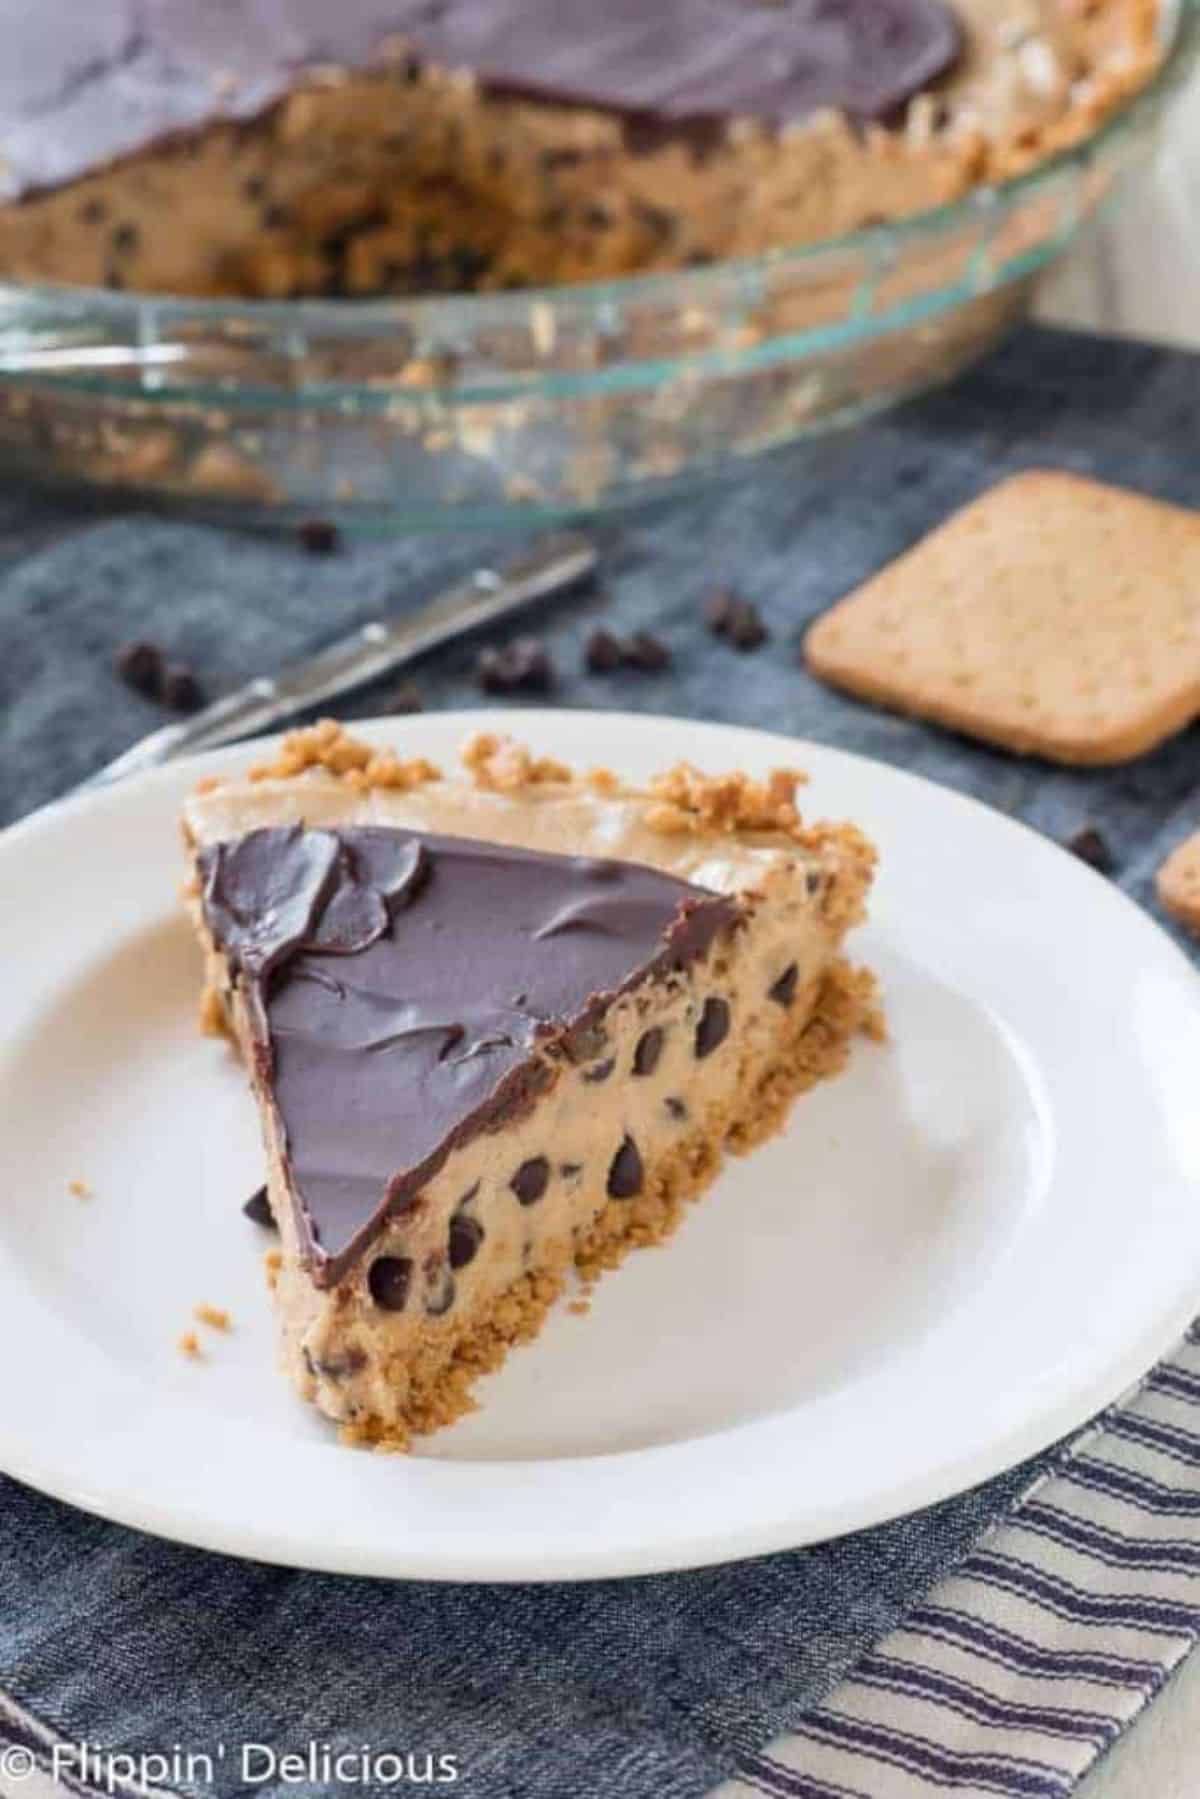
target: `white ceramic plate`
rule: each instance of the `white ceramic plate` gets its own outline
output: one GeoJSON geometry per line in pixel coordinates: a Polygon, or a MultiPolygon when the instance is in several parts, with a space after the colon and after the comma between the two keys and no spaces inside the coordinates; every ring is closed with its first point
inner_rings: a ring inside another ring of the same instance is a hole
{"type": "MultiPolygon", "coordinates": [[[[1149,918],[1088,868],[1021,826],[965,798],[870,761],[749,731],[641,717],[537,712],[489,719],[553,754],[642,776],[682,755],[712,769],[799,763],[809,768],[808,813],[855,818],[879,843],[883,860],[872,916],[853,946],[881,975],[894,1041],[857,1047],[848,1073],[802,1100],[785,1134],[726,1173],[664,1251],[636,1256],[599,1286],[589,1316],[560,1313],[480,1389],[481,1411],[403,1459],[344,1449],[276,1376],[259,1233],[239,1207],[261,1178],[256,1122],[240,1071],[222,1046],[195,1033],[199,961],[177,903],[179,801],[199,773],[262,755],[239,748],[78,801],[0,837],[5,966],[0,1081],[5,1177],[0,1198],[0,1467],[77,1505],[168,1536],[265,1560],[372,1575],[499,1580],[589,1577],[676,1568],[810,1542],[882,1520],[964,1488],[1043,1446],[1112,1399],[1176,1338],[1200,1302],[1200,978],[1149,918]],[[229,1308],[236,1330],[205,1336],[204,1362],[187,1362],[175,1346],[198,1301],[229,1308]]],[[[368,734],[446,760],[480,714],[387,721],[368,734]]]]}

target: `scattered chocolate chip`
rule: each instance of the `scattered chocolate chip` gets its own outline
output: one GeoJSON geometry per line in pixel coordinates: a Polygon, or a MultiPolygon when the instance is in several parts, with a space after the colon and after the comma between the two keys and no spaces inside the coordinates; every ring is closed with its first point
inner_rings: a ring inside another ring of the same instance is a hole
{"type": "Polygon", "coordinates": [[[442,1316],[450,1309],[454,1302],[456,1292],[455,1281],[443,1258],[438,1254],[427,1259],[425,1267],[427,1285],[424,1306],[426,1314],[430,1316],[442,1316]]]}
{"type": "Polygon", "coordinates": [[[550,1170],[548,1161],[544,1156],[528,1159],[519,1167],[509,1185],[522,1205],[532,1205],[542,1198],[548,1185],[550,1170]]]}
{"type": "Polygon", "coordinates": [[[110,242],[113,252],[119,255],[127,255],[136,250],[140,242],[141,235],[138,227],[131,222],[124,222],[116,227],[111,236],[110,242]]]}
{"type": "Polygon", "coordinates": [[[668,647],[651,633],[638,630],[629,640],[625,648],[625,659],[628,665],[644,672],[659,672],[671,664],[671,653],[668,647]]]}
{"type": "Polygon", "coordinates": [[[664,1104],[669,1115],[676,1120],[684,1120],[688,1115],[688,1110],[685,1102],[677,1096],[666,1096],[664,1104]]]}
{"type": "Polygon", "coordinates": [[[653,1074],[661,1055],[664,1042],[664,1030],[656,1025],[644,1032],[637,1044],[633,1060],[633,1072],[635,1076],[648,1076],[653,1074]]]}
{"type": "Polygon", "coordinates": [[[263,226],[268,229],[281,228],[291,223],[291,215],[289,211],[284,205],[277,203],[271,203],[264,208],[261,216],[263,226]]]}
{"type": "Polygon", "coordinates": [[[340,537],[336,526],[329,521],[318,519],[314,519],[303,522],[299,527],[297,535],[302,548],[310,554],[319,556],[330,555],[340,547],[340,537]]]}
{"type": "Polygon", "coordinates": [[[407,1301],[412,1273],[412,1261],[406,1257],[380,1256],[371,1265],[368,1275],[368,1285],[371,1296],[376,1305],[387,1311],[403,1311],[407,1301]]]}
{"type": "Polygon", "coordinates": [[[610,1057],[583,1071],[583,1080],[591,1084],[598,1084],[608,1079],[612,1073],[615,1066],[615,1058],[610,1057]]]}
{"type": "Polygon", "coordinates": [[[793,961],[768,989],[768,996],[770,1000],[785,1009],[790,1008],[794,1000],[798,978],[798,965],[793,961]]]}
{"type": "Polygon", "coordinates": [[[1066,847],[1077,857],[1102,874],[1111,874],[1115,866],[1115,860],[1107,840],[1095,827],[1088,826],[1079,830],[1067,840],[1066,847]]]}
{"type": "Polygon", "coordinates": [[[456,1271],[468,1265],[475,1257],[484,1239],[484,1230],[480,1223],[472,1217],[460,1214],[452,1218],[449,1230],[448,1255],[450,1268],[456,1271]]]}
{"type": "Polygon", "coordinates": [[[118,649],[114,661],[115,672],[130,687],[148,697],[161,697],[164,672],[162,651],[154,643],[144,640],[134,640],[118,649]]]}
{"type": "Polygon", "coordinates": [[[192,671],[184,664],[169,665],[164,671],[162,681],[162,698],[165,704],[173,710],[185,713],[196,711],[204,702],[203,690],[192,671]]]}
{"type": "Polygon", "coordinates": [[[477,679],[484,692],[502,694],[521,691],[546,692],[554,685],[554,666],[543,644],[537,638],[523,637],[500,649],[486,648],[479,653],[476,670],[477,679]]]}
{"type": "Polygon", "coordinates": [[[266,1186],[262,1185],[250,1196],[242,1207],[244,1216],[260,1227],[273,1230],[277,1228],[269,1205],[266,1186]]]}
{"type": "Polygon", "coordinates": [[[391,695],[386,697],[379,702],[380,710],[393,715],[409,714],[421,712],[425,707],[421,692],[414,683],[408,682],[397,687],[391,695]]]}
{"type": "Polygon", "coordinates": [[[565,1180],[574,1180],[582,1171],[582,1163],[566,1162],[560,1164],[559,1173],[565,1180]]]}
{"type": "Polygon", "coordinates": [[[625,654],[620,641],[613,632],[598,626],[588,637],[585,648],[585,666],[591,673],[607,673],[615,671],[623,664],[625,654]]]}
{"type": "Polygon", "coordinates": [[[766,641],[769,634],[757,608],[750,601],[737,601],[724,633],[727,641],[739,651],[753,650],[766,641]]]}
{"type": "Polygon", "coordinates": [[[640,1193],[643,1181],[643,1166],[639,1151],[632,1137],[626,1135],[611,1163],[607,1180],[607,1191],[610,1197],[617,1199],[629,1199],[640,1193]]]}
{"type": "Polygon", "coordinates": [[[82,223],[95,224],[102,222],[107,216],[107,206],[104,200],[97,197],[89,198],[81,207],[78,215],[82,223]]]}
{"type": "Polygon", "coordinates": [[[728,1033],[730,1021],[730,1008],[725,999],[713,996],[706,1000],[695,1034],[695,1054],[698,1060],[705,1058],[719,1046],[728,1033]]]}
{"type": "Polygon", "coordinates": [[[705,601],[703,607],[703,618],[708,629],[715,635],[724,635],[732,610],[738,597],[729,588],[717,588],[705,601]]]}
{"type": "Polygon", "coordinates": [[[705,623],[713,634],[725,638],[733,647],[744,651],[759,647],[769,635],[757,606],[731,589],[723,588],[718,590],[709,597],[704,606],[705,623]]]}
{"type": "Polygon", "coordinates": [[[807,871],[805,878],[806,891],[810,896],[814,896],[826,887],[826,878],[823,872],[814,869],[807,871]]]}

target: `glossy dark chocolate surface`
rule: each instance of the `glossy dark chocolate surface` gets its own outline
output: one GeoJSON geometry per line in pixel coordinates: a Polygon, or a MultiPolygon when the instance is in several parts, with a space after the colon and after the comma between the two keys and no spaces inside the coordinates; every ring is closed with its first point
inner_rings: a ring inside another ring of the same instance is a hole
{"type": "Polygon", "coordinates": [[[250,119],[287,93],[307,70],[320,67],[369,68],[401,36],[418,58],[475,72],[485,86],[568,102],[587,102],[664,125],[745,115],[782,123],[834,106],[861,120],[885,118],[954,63],[962,44],[958,20],[940,0],[280,0],[88,0],[87,5],[30,4],[30,0],[0,0],[0,195],[53,186],[172,135],[190,132],[216,119],[250,119]]]}
{"type": "Polygon", "coordinates": [[[452,1148],[526,1110],[548,1077],[542,1049],[557,1041],[572,1058],[590,1054],[602,1036],[602,1012],[615,993],[693,961],[735,917],[734,902],[647,867],[531,852],[468,840],[380,828],[316,831],[296,827],[257,831],[199,854],[206,921],[246,992],[258,1074],[280,1125],[305,1260],[317,1285],[333,1285],[388,1218],[409,1208],[452,1148]]]}

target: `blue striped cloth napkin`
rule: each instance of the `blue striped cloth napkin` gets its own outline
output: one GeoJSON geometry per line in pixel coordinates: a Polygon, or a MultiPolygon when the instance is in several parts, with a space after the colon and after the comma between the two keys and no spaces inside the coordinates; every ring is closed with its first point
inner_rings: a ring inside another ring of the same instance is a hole
{"type": "Polygon", "coordinates": [[[956,1568],[917,1603],[896,1628],[864,1654],[826,1699],[757,1755],[744,1758],[740,1776],[716,1789],[711,1799],[749,1799],[753,1793],[792,1799],[963,1799],[1061,1799],[1152,1699],[1195,1643],[1200,1619],[1200,1325],[1193,1326],[1183,1344],[1124,1400],[1073,1441],[1068,1452],[1043,1471],[956,1568]]]}

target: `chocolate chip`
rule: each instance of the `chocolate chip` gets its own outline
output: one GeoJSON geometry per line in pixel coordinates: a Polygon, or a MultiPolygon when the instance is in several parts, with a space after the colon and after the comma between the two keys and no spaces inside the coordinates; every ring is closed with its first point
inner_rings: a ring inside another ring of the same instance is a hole
{"type": "Polygon", "coordinates": [[[483,1241],[485,1233],[481,1224],[474,1218],[461,1214],[453,1217],[450,1223],[448,1253],[450,1268],[456,1271],[468,1265],[475,1257],[483,1241]]]}
{"type": "Polygon", "coordinates": [[[202,705],[204,700],[203,690],[192,671],[185,664],[169,665],[164,671],[162,682],[162,699],[167,706],[174,710],[185,713],[194,711],[202,705]]]}
{"type": "Polygon", "coordinates": [[[632,1137],[626,1135],[611,1163],[607,1180],[607,1191],[610,1197],[617,1199],[629,1199],[641,1192],[643,1181],[643,1165],[638,1149],[632,1137]]]}
{"type": "Polygon", "coordinates": [[[454,1303],[456,1288],[453,1276],[440,1255],[433,1255],[427,1259],[425,1267],[427,1285],[424,1305],[426,1314],[434,1317],[444,1315],[454,1303]]]}
{"type": "Polygon", "coordinates": [[[724,632],[727,642],[740,651],[753,650],[765,642],[769,634],[757,608],[750,601],[738,600],[734,605],[724,632]]]}
{"type": "Polygon", "coordinates": [[[98,224],[106,218],[108,209],[105,201],[97,197],[93,197],[86,201],[80,208],[78,216],[84,224],[98,224]]]}
{"type": "Polygon", "coordinates": [[[1102,874],[1111,874],[1115,866],[1115,860],[1107,840],[1095,827],[1088,826],[1081,829],[1067,840],[1066,847],[1077,857],[1102,874]]]}
{"type": "Polygon", "coordinates": [[[291,223],[291,214],[286,207],[278,203],[271,203],[264,208],[261,216],[263,226],[268,229],[275,229],[284,227],[291,223]]]}
{"type": "Polygon", "coordinates": [[[544,1156],[528,1159],[519,1167],[509,1185],[522,1205],[532,1205],[542,1198],[548,1185],[550,1169],[548,1160],[544,1156]]]}
{"type": "Polygon", "coordinates": [[[619,639],[610,631],[598,626],[588,637],[585,648],[585,665],[588,671],[595,673],[609,673],[619,668],[624,660],[624,651],[619,639]]]}
{"type": "Polygon", "coordinates": [[[121,647],[114,658],[114,669],[118,676],[133,689],[149,697],[157,698],[161,696],[164,672],[162,651],[154,643],[144,640],[134,640],[121,647]]]}
{"type": "Polygon", "coordinates": [[[137,226],[130,222],[125,222],[116,227],[111,236],[110,243],[113,252],[119,255],[127,255],[136,250],[140,242],[141,235],[137,226]]]}
{"type": "Polygon", "coordinates": [[[273,1230],[277,1228],[268,1200],[266,1186],[262,1185],[250,1196],[242,1207],[244,1216],[260,1227],[273,1230]]]}
{"type": "Polygon", "coordinates": [[[756,648],[767,639],[768,633],[757,607],[732,589],[722,588],[713,593],[706,602],[704,608],[705,623],[713,634],[724,638],[734,647],[742,651],[756,648]]]}
{"type": "Polygon", "coordinates": [[[379,702],[379,709],[386,713],[397,715],[420,713],[424,708],[423,695],[414,683],[408,682],[402,684],[379,702]]]}
{"type": "Polygon", "coordinates": [[[717,588],[705,601],[703,607],[703,616],[705,624],[714,635],[724,635],[737,597],[730,588],[717,588]]]}
{"type": "Polygon", "coordinates": [[[368,1285],[371,1296],[376,1305],[385,1311],[402,1311],[406,1305],[412,1276],[412,1261],[406,1257],[380,1256],[372,1263],[368,1275],[368,1285]]]}
{"type": "Polygon", "coordinates": [[[641,1036],[636,1047],[633,1060],[633,1072],[635,1076],[648,1076],[654,1073],[662,1052],[665,1034],[662,1028],[656,1026],[649,1029],[641,1036]]]}
{"type": "Polygon", "coordinates": [[[574,1162],[560,1163],[559,1173],[565,1180],[575,1180],[582,1171],[582,1164],[574,1162]]]}
{"type": "Polygon", "coordinates": [[[554,684],[554,668],[545,647],[537,638],[522,637],[501,649],[487,648],[480,652],[476,670],[478,682],[486,693],[504,694],[521,691],[547,692],[554,684]]]}
{"type": "Polygon", "coordinates": [[[808,895],[814,896],[826,887],[826,877],[823,872],[814,869],[807,871],[805,878],[805,887],[808,895]]]}
{"type": "Polygon", "coordinates": [[[598,1084],[607,1080],[612,1073],[615,1066],[615,1058],[610,1057],[583,1071],[582,1080],[591,1084],[598,1084]]]}
{"type": "Polygon", "coordinates": [[[310,554],[320,556],[333,554],[340,546],[340,538],[336,526],[329,521],[318,519],[314,519],[303,522],[299,527],[297,534],[302,548],[310,554]]]}
{"type": "Polygon", "coordinates": [[[715,1050],[727,1036],[730,1022],[730,1008],[725,999],[713,996],[706,1000],[695,1034],[695,1054],[698,1059],[703,1059],[715,1050]]]}
{"type": "Polygon", "coordinates": [[[677,1096],[666,1096],[664,1104],[669,1115],[676,1120],[684,1120],[688,1115],[688,1110],[685,1102],[677,1096]]]}
{"type": "Polygon", "coordinates": [[[320,1376],[336,1383],[362,1370],[366,1364],[366,1354],[361,1348],[351,1347],[342,1355],[330,1358],[315,1358],[305,1346],[302,1351],[303,1359],[309,1374],[315,1378],[320,1376]]]}
{"type": "Polygon", "coordinates": [[[798,978],[798,965],[793,961],[768,989],[768,999],[785,1009],[790,1008],[794,1000],[798,978]]]}
{"type": "Polygon", "coordinates": [[[629,640],[625,648],[625,660],[631,666],[644,672],[659,672],[671,664],[671,652],[663,642],[648,632],[638,630],[629,640]]]}

